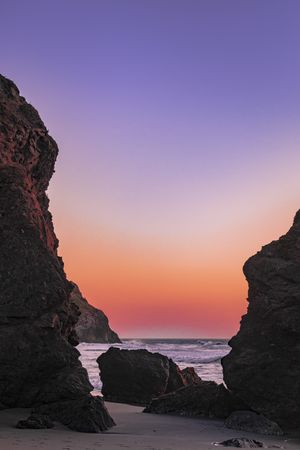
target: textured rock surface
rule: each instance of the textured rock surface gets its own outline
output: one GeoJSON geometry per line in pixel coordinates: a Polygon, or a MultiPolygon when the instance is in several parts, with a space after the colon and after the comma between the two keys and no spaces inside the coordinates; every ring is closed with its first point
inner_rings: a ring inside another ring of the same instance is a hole
{"type": "Polygon", "coordinates": [[[298,427],[300,423],[300,211],[297,212],[292,228],[277,241],[272,242],[247,261],[244,266],[244,273],[249,284],[248,305],[248,312],[242,319],[239,333],[229,343],[232,348],[231,353],[222,360],[225,381],[229,389],[246,402],[253,410],[261,413],[284,427],[298,427]]]}
{"type": "Polygon", "coordinates": [[[276,422],[271,421],[262,415],[251,411],[236,411],[231,414],[225,421],[225,425],[227,428],[255,433],[258,433],[266,435],[272,435],[279,436],[283,435],[283,432],[276,422]]]}
{"type": "Polygon", "coordinates": [[[102,393],[107,401],[121,402],[142,405],[148,404],[152,398],[156,397],[179,388],[192,382],[201,382],[200,378],[194,373],[192,377],[190,371],[187,378],[174,362],[165,356],[158,353],[152,353],[146,350],[122,350],[111,347],[108,351],[100,356],[97,360],[100,370],[100,376],[103,384],[102,393]]]}
{"type": "Polygon", "coordinates": [[[174,392],[166,394],[152,400],[150,404],[145,408],[144,412],[160,414],[173,414],[192,417],[222,418],[226,418],[234,411],[240,409],[244,406],[241,402],[231,395],[227,389],[222,385],[218,385],[214,382],[210,381],[201,381],[200,383],[183,387],[174,392]]]}
{"type": "Polygon", "coordinates": [[[90,305],[86,299],[82,295],[78,287],[75,283],[72,283],[72,289],[70,297],[71,301],[77,305],[80,311],[80,315],[75,327],[78,338],[80,342],[99,343],[121,343],[121,341],[117,334],[110,328],[107,316],[100,310],[90,305]]]}
{"type": "MultiPolygon", "coordinates": [[[[1,282],[0,297],[0,403],[6,407],[30,407],[51,403],[52,411],[63,400],[71,401],[73,413],[83,401],[90,401],[90,409],[98,408],[98,422],[94,428],[106,428],[112,425],[111,419],[101,403],[89,396],[92,389],[85,370],[78,359],[79,353],[74,347],[78,342],[73,328],[78,316],[77,308],[69,301],[71,286],[64,273],[62,260],[57,255],[58,242],[54,232],[51,216],[48,210],[48,199],[45,193],[52,175],[58,150],[56,143],[49,135],[36,110],[21,97],[17,88],[13,83],[0,75],[0,278],[1,282]]],[[[87,427],[83,416],[83,428],[87,427]]],[[[53,419],[59,418],[53,413],[53,419]]]]}

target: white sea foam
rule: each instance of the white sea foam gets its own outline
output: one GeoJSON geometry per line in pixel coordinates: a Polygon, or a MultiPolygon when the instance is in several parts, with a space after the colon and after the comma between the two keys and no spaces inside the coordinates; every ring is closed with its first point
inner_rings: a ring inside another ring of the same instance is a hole
{"type": "Polygon", "coordinates": [[[157,352],[173,359],[181,369],[188,366],[193,366],[200,377],[204,380],[212,380],[221,383],[223,380],[221,362],[221,358],[231,350],[226,340],[184,339],[125,339],[122,344],[98,344],[82,343],[77,347],[81,354],[81,359],[83,366],[87,369],[91,383],[97,391],[101,389],[101,382],[99,376],[99,369],[96,360],[98,356],[108,350],[111,346],[126,349],[146,349],[152,352],[157,352]]]}

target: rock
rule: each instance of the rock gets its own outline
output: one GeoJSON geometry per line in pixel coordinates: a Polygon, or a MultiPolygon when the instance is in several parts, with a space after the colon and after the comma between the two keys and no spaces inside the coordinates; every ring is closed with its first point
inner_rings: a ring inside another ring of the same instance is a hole
{"type": "Polygon", "coordinates": [[[226,418],[234,411],[242,408],[242,403],[231,394],[223,385],[219,385],[211,381],[202,381],[197,384],[183,387],[172,393],[166,394],[152,400],[150,404],[145,408],[144,412],[148,413],[165,414],[174,414],[182,416],[216,418],[226,418]]]}
{"type": "MultiPolygon", "coordinates": [[[[39,116],[38,112],[21,97],[14,83],[0,75],[0,238],[0,392],[1,403],[5,408],[22,407],[34,407],[68,401],[72,402],[72,414],[79,414],[84,422],[86,414],[94,411],[96,403],[99,413],[94,429],[104,429],[112,425],[112,420],[100,402],[89,394],[92,389],[86,372],[79,360],[80,353],[73,347],[79,343],[74,329],[78,316],[78,309],[70,300],[71,285],[66,278],[62,260],[57,254],[58,241],[55,235],[51,215],[48,209],[49,202],[46,191],[53,172],[58,149],[39,116]],[[82,405],[84,401],[88,410],[83,411],[82,405]]],[[[58,420],[61,412],[57,411],[57,415],[53,414],[52,420],[58,420]]]]}
{"type": "Polygon", "coordinates": [[[153,397],[156,397],[188,384],[191,380],[195,381],[201,379],[194,373],[191,377],[191,371],[186,377],[174,362],[165,356],[158,353],[152,353],[146,350],[122,350],[111,347],[107,352],[101,355],[97,360],[100,370],[100,376],[103,383],[102,393],[105,399],[109,401],[128,403],[140,405],[145,405],[149,403],[153,397]]]}
{"type": "Polygon", "coordinates": [[[227,447],[244,448],[263,448],[264,444],[263,443],[259,441],[246,438],[231,438],[233,439],[226,440],[222,442],[216,443],[216,445],[221,446],[227,447]]]}
{"type": "Polygon", "coordinates": [[[165,392],[168,381],[169,373],[169,363],[168,358],[156,353],[151,353],[146,350],[122,350],[111,347],[107,352],[101,355],[97,360],[100,370],[100,376],[103,384],[102,393],[105,399],[109,401],[129,403],[141,405],[145,405],[155,396],[160,395],[165,392]]]}
{"type": "Polygon", "coordinates": [[[75,402],[72,400],[63,400],[59,402],[50,403],[39,406],[35,411],[40,414],[48,414],[52,420],[57,420],[71,429],[77,431],[91,433],[95,433],[102,432],[115,425],[114,421],[109,415],[102,398],[98,396],[87,396],[75,402]]]}
{"type": "Polygon", "coordinates": [[[72,290],[70,296],[71,301],[79,308],[80,314],[79,318],[75,326],[75,329],[80,342],[99,343],[121,343],[121,341],[117,334],[109,327],[108,319],[102,311],[90,305],[86,299],[82,295],[78,287],[75,283],[72,283],[72,290]]]}
{"type": "Polygon", "coordinates": [[[232,392],[243,400],[253,410],[262,414],[278,423],[282,428],[294,428],[300,426],[300,277],[300,211],[298,211],[293,225],[288,232],[277,241],[273,241],[246,262],[244,266],[244,273],[249,284],[248,302],[249,302],[247,314],[243,316],[239,332],[229,343],[232,348],[231,353],[222,359],[225,383],[232,392]]]}
{"type": "Polygon", "coordinates": [[[244,431],[263,434],[266,435],[272,435],[279,436],[283,435],[283,431],[278,424],[268,419],[262,415],[251,411],[234,411],[225,421],[225,425],[227,428],[244,431]]]}
{"type": "Polygon", "coordinates": [[[181,373],[185,381],[185,383],[186,385],[198,383],[202,380],[201,379],[196,372],[194,368],[195,367],[187,367],[183,369],[182,368],[181,373]]]}
{"type": "Polygon", "coordinates": [[[50,416],[39,414],[31,414],[27,419],[19,421],[16,426],[17,428],[26,429],[44,429],[53,428],[54,424],[49,417],[50,416]]]}
{"type": "Polygon", "coordinates": [[[191,384],[198,383],[202,380],[197,374],[194,369],[195,368],[189,367],[185,368],[182,370],[174,363],[172,359],[169,359],[169,374],[167,386],[164,393],[172,392],[184,386],[190,385],[191,384]]]}

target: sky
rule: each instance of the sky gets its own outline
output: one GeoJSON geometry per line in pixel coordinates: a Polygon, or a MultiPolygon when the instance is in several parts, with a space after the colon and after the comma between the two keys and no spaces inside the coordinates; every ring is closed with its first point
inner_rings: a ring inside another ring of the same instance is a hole
{"type": "Polygon", "coordinates": [[[113,328],[123,337],[229,337],[237,332],[241,315],[247,308],[247,285],[242,272],[243,263],[263,245],[277,238],[287,231],[299,206],[300,123],[300,29],[299,24],[300,4],[297,0],[1,0],[0,53],[0,72],[15,81],[22,93],[38,110],[50,133],[58,143],[60,151],[48,194],[67,276],[78,284],[82,292],[91,303],[105,311],[113,328]]]}

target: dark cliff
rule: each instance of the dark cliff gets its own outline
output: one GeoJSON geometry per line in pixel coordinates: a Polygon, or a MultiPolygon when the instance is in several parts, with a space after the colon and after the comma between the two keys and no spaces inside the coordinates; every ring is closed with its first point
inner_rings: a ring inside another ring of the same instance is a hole
{"type": "Polygon", "coordinates": [[[228,388],[243,400],[254,410],[274,420],[284,427],[298,427],[300,423],[300,211],[297,212],[293,225],[287,234],[263,247],[261,251],[249,259],[244,266],[244,273],[249,284],[248,302],[249,302],[247,314],[243,316],[239,332],[229,343],[232,348],[230,354],[223,359],[224,378],[228,388]]]}
{"type": "Polygon", "coordinates": [[[75,327],[76,332],[80,342],[97,343],[121,343],[119,336],[110,328],[107,316],[100,310],[90,305],[86,299],[82,295],[78,287],[75,283],[71,283],[73,287],[70,296],[71,301],[76,304],[80,311],[80,315],[75,327]]]}
{"type": "Polygon", "coordinates": [[[55,235],[46,192],[53,171],[58,149],[35,109],[21,97],[15,83],[0,75],[0,403],[5,407],[33,407],[48,414],[72,428],[82,431],[98,431],[106,429],[113,424],[101,399],[94,399],[90,394],[92,387],[78,358],[80,353],[73,347],[78,343],[74,327],[78,317],[77,310],[69,299],[72,286],[66,279],[61,258],[57,256],[58,241],[55,235]]]}

